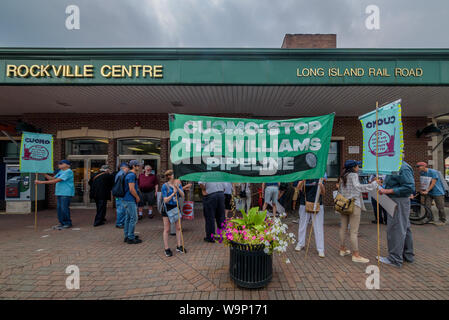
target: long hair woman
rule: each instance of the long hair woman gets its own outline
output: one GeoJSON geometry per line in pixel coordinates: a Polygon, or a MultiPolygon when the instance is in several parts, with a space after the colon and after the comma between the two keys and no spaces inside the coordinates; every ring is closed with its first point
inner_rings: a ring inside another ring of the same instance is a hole
{"type": "MultiPolygon", "coordinates": [[[[176,198],[184,197],[184,193],[181,185],[178,180],[177,182],[174,178],[173,170],[168,170],[164,173],[168,181],[162,186],[161,193],[162,198],[165,205],[162,206],[161,214],[163,218],[164,227],[163,236],[165,255],[168,257],[172,256],[173,254],[168,244],[168,240],[170,228],[170,223],[167,212],[177,207],[179,202],[176,198]]],[[[181,229],[180,222],[179,218],[176,222],[176,234],[177,244],[176,251],[182,253],[186,253],[186,251],[183,247],[181,241],[181,229]]]]}
{"type": "Polygon", "coordinates": [[[368,192],[374,190],[377,186],[377,179],[369,184],[360,184],[358,172],[361,162],[353,160],[347,160],[344,166],[344,170],[339,180],[339,189],[341,194],[347,199],[354,199],[354,209],[352,214],[346,215],[341,213],[340,240],[340,256],[350,255],[351,253],[345,246],[345,239],[347,230],[349,224],[352,255],[352,261],[359,263],[368,263],[369,259],[360,256],[358,244],[358,232],[360,223],[361,213],[362,210],[366,210],[362,198],[362,192],[368,192]]]}
{"type": "Polygon", "coordinates": [[[325,193],[325,189],[323,184],[319,182],[318,178],[313,180],[303,180],[298,182],[297,187],[300,192],[299,195],[300,202],[299,213],[298,242],[295,251],[301,251],[305,245],[307,225],[312,218],[313,226],[315,237],[316,247],[319,257],[323,258],[325,257],[324,250],[324,210],[322,201],[322,197],[325,193]],[[306,212],[306,202],[314,202],[318,190],[319,194],[319,211],[315,214],[306,212]]]}

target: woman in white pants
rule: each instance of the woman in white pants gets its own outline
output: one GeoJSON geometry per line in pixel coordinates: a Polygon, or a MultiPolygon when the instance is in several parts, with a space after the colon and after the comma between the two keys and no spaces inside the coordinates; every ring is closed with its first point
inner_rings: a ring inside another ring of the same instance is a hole
{"type": "Polygon", "coordinates": [[[309,218],[313,220],[313,225],[316,247],[319,257],[323,258],[325,257],[324,250],[324,210],[322,202],[322,197],[325,192],[324,184],[320,183],[318,179],[313,180],[304,180],[299,182],[298,187],[300,191],[299,198],[300,205],[299,210],[299,215],[298,242],[295,249],[297,251],[301,251],[305,246],[307,230],[307,226],[309,222],[309,218]],[[314,202],[318,186],[320,189],[320,195],[319,199],[320,207],[319,212],[315,214],[306,212],[306,198],[308,202],[314,202]],[[305,189],[303,188],[305,183],[305,189]]]}

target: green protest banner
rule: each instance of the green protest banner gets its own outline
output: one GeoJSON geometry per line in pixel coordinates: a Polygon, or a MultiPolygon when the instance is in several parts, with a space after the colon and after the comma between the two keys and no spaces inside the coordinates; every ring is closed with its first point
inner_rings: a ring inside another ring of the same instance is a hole
{"type": "Polygon", "coordinates": [[[170,157],[176,177],[183,180],[211,182],[288,182],[304,179],[316,179],[324,176],[326,168],[329,148],[332,132],[334,114],[322,116],[282,120],[264,120],[258,119],[224,118],[176,114],[170,114],[169,118],[171,150],[170,157]]]}

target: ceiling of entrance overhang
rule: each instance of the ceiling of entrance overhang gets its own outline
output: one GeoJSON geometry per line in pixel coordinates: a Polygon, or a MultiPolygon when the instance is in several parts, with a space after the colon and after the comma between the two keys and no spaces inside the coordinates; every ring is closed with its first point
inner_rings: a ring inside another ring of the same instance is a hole
{"type": "Polygon", "coordinates": [[[401,98],[403,99],[403,115],[408,116],[434,116],[449,113],[449,87],[423,86],[418,87],[380,86],[0,86],[0,114],[9,115],[19,115],[25,113],[177,113],[209,114],[230,113],[251,114],[257,116],[308,116],[336,112],[338,116],[357,116],[373,109],[377,100],[381,104],[401,98]]]}

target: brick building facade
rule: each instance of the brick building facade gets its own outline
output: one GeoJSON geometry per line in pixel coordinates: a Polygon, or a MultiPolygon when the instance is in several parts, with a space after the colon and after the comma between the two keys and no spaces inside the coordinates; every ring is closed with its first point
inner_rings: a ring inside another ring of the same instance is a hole
{"type": "MultiPolygon", "coordinates": [[[[445,105],[449,96],[449,80],[440,76],[448,73],[449,50],[417,49],[337,49],[337,38],[335,34],[286,34],[281,49],[149,48],[21,49],[8,48],[0,50],[0,95],[5,98],[0,102],[0,127],[9,129],[21,121],[54,136],[54,163],[69,155],[65,142],[74,139],[100,139],[107,144],[107,149],[102,151],[102,160],[115,169],[120,158],[119,143],[123,139],[154,139],[158,141],[158,172],[162,181],[164,171],[170,167],[169,156],[168,113],[179,113],[231,117],[274,119],[284,119],[327,114],[336,111],[332,136],[338,149],[339,169],[347,159],[362,160],[362,129],[357,116],[372,110],[376,101],[383,103],[403,98],[405,102],[403,120],[405,151],[405,161],[411,164],[421,161],[442,162],[432,158],[432,147],[437,144],[437,138],[417,137],[416,132],[426,127],[434,116],[448,111],[445,105]],[[50,62],[55,64],[46,66],[47,70],[57,69],[58,64],[70,71],[70,66],[85,67],[92,72],[89,76],[51,76],[25,74],[27,70],[38,70],[50,62]],[[149,69],[157,67],[161,72],[160,77],[127,76],[123,71],[134,64],[149,69]],[[422,77],[392,76],[397,64],[408,70],[420,67],[422,77]],[[380,76],[369,76],[367,69],[363,76],[353,76],[350,72],[369,67],[380,71],[380,76]],[[103,67],[109,70],[118,67],[113,76],[103,76],[103,67]],[[308,70],[310,75],[298,74],[300,68],[308,70]],[[349,76],[339,73],[349,69],[349,76]],[[350,153],[349,147],[360,151],[350,153]]],[[[325,205],[331,205],[333,192],[337,176],[328,179],[325,205]]],[[[48,207],[55,207],[54,187],[48,186],[45,191],[48,207]]],[[[6,155],[3,147],[8,138],[3,135],[0,139],[0,164],[6,155]]]]}

